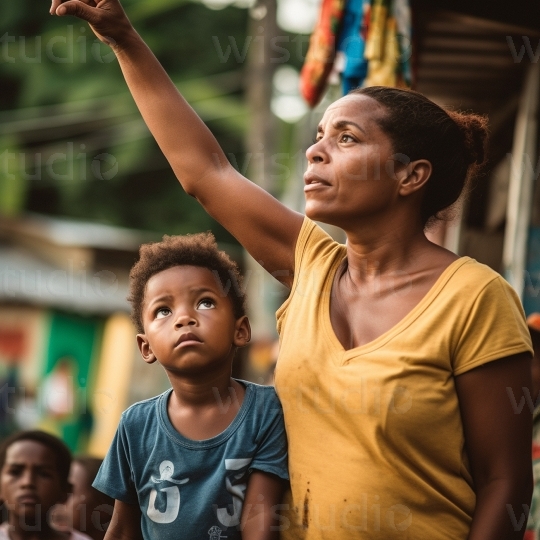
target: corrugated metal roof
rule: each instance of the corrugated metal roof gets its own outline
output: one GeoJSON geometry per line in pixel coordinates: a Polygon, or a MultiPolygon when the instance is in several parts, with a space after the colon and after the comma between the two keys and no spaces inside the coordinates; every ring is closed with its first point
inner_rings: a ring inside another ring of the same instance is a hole
{"type": "Polygon", "coordinates": [[[0,302],[6,303],[29,304],[90,314],[106,314],[118,311],[129,311],[130,307],[126,299],[128,291],[127,275],[122,275],[105,269],[94,273],[83,268],[61,269],[45,262],[22,248],[0,246],[0,302]]]}
{"type": "Polygon", "coordinates": [[[73,246],[87,248],[111,249],[137,252],[141,243],[159,240],[159,235],[147,232],[96,223],[85,222],[60,218],[56,218],[35,214],[27,214],[23,216],[11,219],[7,218],[0,218],[0,231],[9,234],[17,233],[49,241],[60,246],[73,246]]]}

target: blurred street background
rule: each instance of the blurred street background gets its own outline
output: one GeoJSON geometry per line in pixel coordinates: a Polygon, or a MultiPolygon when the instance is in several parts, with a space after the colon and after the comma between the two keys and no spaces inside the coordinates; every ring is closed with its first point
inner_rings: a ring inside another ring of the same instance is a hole
{"type": "MultiPolygon", "coordinates": [[[[145,364],[139,356],[126,300],[128,275],[142,242],[160,240],[163,235],[213,231],[221,247],[237,260],[245,272],[254,341],[236,360],[234,376],[270,384],[277,351],[274,313],[287,295],[195,201],[183,192],[130,97],[113,53],[97,41],[88,26],[75,19],[50,17],[48,0],[22,0],[0,4],[0,438],[17,429],[39,426],[61,436],[74,451],[105,455],[122,411],[131,404],[164,391],[169,384],[160,366],[145,364]]],[[[441,104],[489,115],[491,135],[489,162],[468,198],[457,207],[451,220],[428,233],[432,239],[461,255],[469,255],[502,273],[521,295],[527,313],[540,310],[540,208],[537,121],[540,75],[540,4],[519,0],[510,3],[413,0],[410,4],[410,35],[400,50],[401,60],[407,59],[411,86],[441,104]]],[[[167,70],[175,84],[214,133],[234,167],[293,208],[303,212],[302,177],[306,152],[326,105],[343,94],[338,67],[344,56],[336,55],[318,104],[311,109],[298,91],[311,35],[320,23],[321,0],[123,0],[123,6],[134,25],[167,70]]],[[[339,231],[328,231],[340,240],[339,231]]]]}

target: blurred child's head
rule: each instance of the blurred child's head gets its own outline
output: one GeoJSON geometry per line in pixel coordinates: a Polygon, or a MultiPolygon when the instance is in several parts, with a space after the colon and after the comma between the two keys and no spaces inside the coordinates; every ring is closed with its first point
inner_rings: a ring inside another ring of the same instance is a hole
{"type": "Polygon", "coordinates": [[[245,296],[238,267],[225,252],[219,250],[211,232],[185,236],[167,237],[161,242],[143,245],[140,250],[140,258],[130,272],[130,301],[132,305],[132,318],[139,332],[137,340],[143,357],[149,364],[157,360],[168,371],[180,369],[200,370],[216,366],[226,358],[232,359],[236,347],[243,346],[249,341],[250,333],[249,324],[245,315],[245,296]]]}
{"type": "Polygon", "coordinates": [[[102,463],[102,459],[86,456],[77,456],[72,461],[69,479],[72,486],[72,495],[67,499],[66,509],[71,526],[75,529],[85,533],[95,540],[99,540],[103,538],[111,518],[114,504],[114,499],[93,488],[92,484],[102,463]]]}
{"type": "Polygon", "coordinates": [[[52,507],[66,500],[70,488],[68,478],[71,462],[71,454],[67,446],[57,437],[41,431],[35,430],[19,432],[7,438],[0,446],[0,499],[11,523],[17,523],[22,526],[35,527],[37,531],[48,527],[47,518],[52,507]]]}

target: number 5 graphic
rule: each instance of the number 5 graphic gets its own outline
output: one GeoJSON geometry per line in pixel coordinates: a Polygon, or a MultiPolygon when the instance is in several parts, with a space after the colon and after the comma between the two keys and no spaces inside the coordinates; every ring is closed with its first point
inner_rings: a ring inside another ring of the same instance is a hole
{"type": "Polygon", "coordinates": [[[242,471],[227,477],[226,478],[226,489],[232,496],[232,516],[227,508],[218,508],[216,512],[218,520],[226,527],[237,526],[240,522],[242,508],[245,497],[245,492],[247,485],[247,472],[246,468],[251,462],[253,458],[241,458],[239,459],[225,459],[225,467],[227,471],[242,471]],[[237,482],[233,485],[231,479],[237,482]],[[238,482],[241,479],[245,481],[238,482]]]}

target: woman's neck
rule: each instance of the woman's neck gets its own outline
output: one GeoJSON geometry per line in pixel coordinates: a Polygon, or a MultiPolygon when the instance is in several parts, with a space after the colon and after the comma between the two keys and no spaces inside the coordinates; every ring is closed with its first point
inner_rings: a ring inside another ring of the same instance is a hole
{"type": "Polygon", "coordinates": [[[402,271],[416,261],[420,253],[436,248],[426,237],[420,223],[415,226],[401,221],[390,220],[388,221],[380,220],[379,223],[370,222],[346,230],[347,240],[347,267],[349,272],[359,280],[369,280],[374,277],[402,271]]]}

